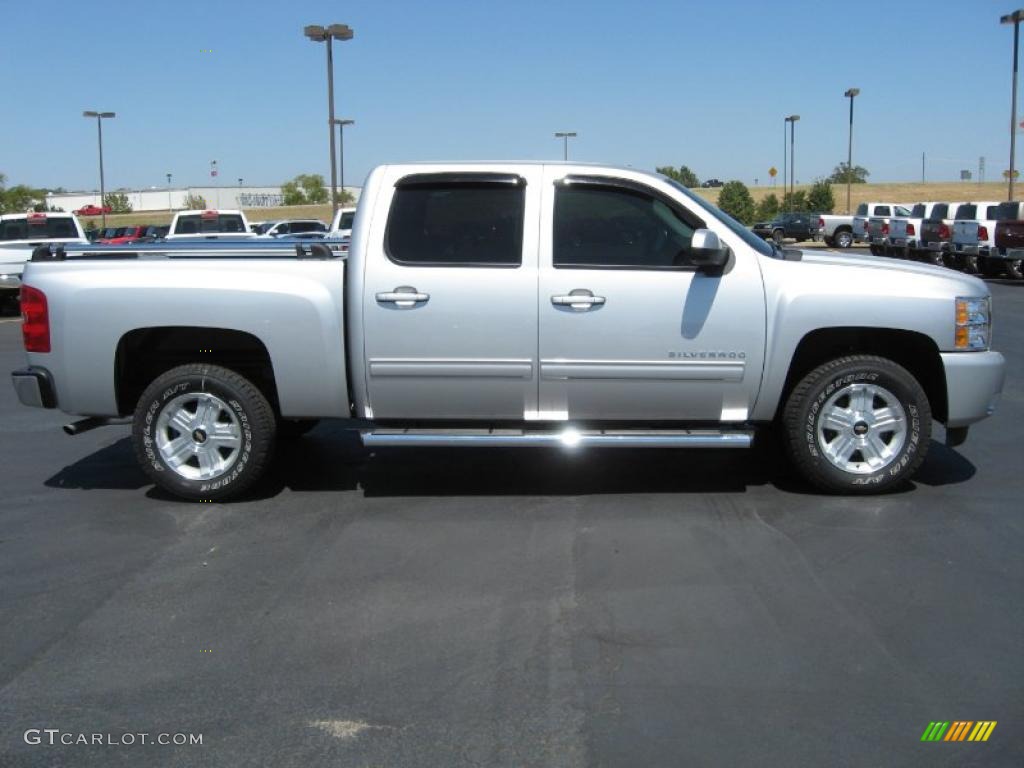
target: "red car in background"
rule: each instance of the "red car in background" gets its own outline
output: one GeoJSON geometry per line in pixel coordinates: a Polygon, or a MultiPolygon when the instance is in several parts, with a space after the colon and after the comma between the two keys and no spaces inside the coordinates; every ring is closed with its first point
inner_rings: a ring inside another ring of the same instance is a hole
{"type": "Polygon", "coordinates": [[[141,238],[145,236],[148,226],[143,224],[142,226],[131,226],[119,228],[113,237],[107,237],[97,241],[102,244],[127,244],[136,242],[141,238]]]}
{"type": "Polygon", "coordinates": [[[93,216],[111,213],[111,206],[105,206],[101,207],[90,204],[72,212],[79,216],[93,216]]]}

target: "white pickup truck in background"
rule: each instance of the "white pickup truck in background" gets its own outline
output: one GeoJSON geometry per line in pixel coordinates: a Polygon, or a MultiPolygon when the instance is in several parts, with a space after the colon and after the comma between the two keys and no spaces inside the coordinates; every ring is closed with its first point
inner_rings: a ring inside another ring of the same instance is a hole
{"type": "Polygon", "coordinates": [[[329,231],[333,237],[351,237],[357,207],[342,207],[337,210],[335,214],[329,231]]]}
{"type": "Polygon", "coordinates": [[[252,232],[243,212],[239,210],[187,210],[175,214],[165,240],[188,240],[228,238],[232,239],[257,237],[256,233],[252,232]]]}
{"type": "Polygon", "coordinates": [[[886,254],[903,258],[916,258],[919,245],[922,226],[923,221],[930,217],[936,206],[941,204],[936,202],[924,202],[916,204],[912,207],[908,216],[901,216],[893,217],[889,223],[888,237],[886,243],[886,254]]]}
{"type": "Polygon", "coordinates": [[[869,202],[859,204],[852,220],[852,230],[855,243],[869,243],[868,219],[876,217],[887,219],[892,216],[895,204],[882,202],[869,202]]]}
{"type": "Polygon", "coordinates": [[[31,258],[32,248],[38,245],[52,243],[83,244],[89,242],[76,216],[68,213],[35,212],[0,215],[0,306],[16,302],[21,284],[21,276],[26,262],[31,258]]]}
{"type": "Polygon", "coordinates": [[[850,248],[854,243],[853,228],[853,215],[821,214],[819,218],[818,227],[826,245],[843,249],[850,248]]]}
{"type": "Polygon", "coordinates": [[[1020,202],[1003,202],[987,201],[966,203],[957,210],[952,230],[951,260],[956,267],[970,274],[977,274],[984,270],[985,260],[994,244],[996,222],[1000,220],[1015,220],[1020,218],[1020,202]]]}

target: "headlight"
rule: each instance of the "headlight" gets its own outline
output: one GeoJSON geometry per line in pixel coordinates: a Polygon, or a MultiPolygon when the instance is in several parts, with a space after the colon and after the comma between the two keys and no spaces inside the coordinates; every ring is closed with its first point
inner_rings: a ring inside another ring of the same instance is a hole
{"type": "Polygon", "coordinates": [[[981,298],[965,297],[957,297],[955,304],[955,348],[959,350],[987,350],[990,344],[991,312],[990,297],[981,298]]]}

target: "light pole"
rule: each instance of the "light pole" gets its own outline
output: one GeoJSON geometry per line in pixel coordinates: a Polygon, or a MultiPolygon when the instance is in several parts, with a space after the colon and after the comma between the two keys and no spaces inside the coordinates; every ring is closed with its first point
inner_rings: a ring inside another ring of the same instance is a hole
{"type": "Polygon", "coordinates": [[[337,119],[333,121],[339,126],[339,163],[340,187],[342,196],[344,196],[345,189],[344,174],[344,127],[347,125],[353,125],[355,121],[352,119],[337,119]]]}
{"type": "Polygon", "coordinates": [[[786,122],[790,123],[790,150],[789,154],[790,166],[791,201],[795,193],[795,122],[799,120],[801,116],[793,114],[785,118],[786,122]]]}
{"type": "Polygon", "coordinates": [[[173,210],[171,192],[171,187],[172,175],[169,171],[166,175],[168,188],[168,211],[170,212],[173,210]]]}
{"type": "Polygon", "coordinates": [[[333,24],[328,26],[310,25],[304,27],[304,36],[315,42],[326,42],[327,60],[328,102],[328,118],[330,153],[331,181],[332,211],[336,211],[338,207],[336,156],[334,133],[334,98],[333,75],[333,56],[332,41],[336,39],[340,41],[352,40],[354,32],[349,26],[342,24],[333,24]]]}
{"type": "Polygon", "coordinates": [[[577,132],[557,132],[553,135],[557,138],[563,138],[563,158],[566,162],[568,158],[568,139],[577,137],[577,132]]]}
{"type": "Polygon", "coordinates": [[[787,116],[784,120],[784,143],[783,141],[784,151],[783,174],[784,175],[782,208],[785,213],[786,210],[786,197],[788,194],[788,160],[787,133],[787,124],[789,119],[787,116]]]}
{"type": "Polygon", "coordinates": [[[217,164],[217,160],[211,160],[210,163],[211,168],[210,175],[215,191],[215,208],[219,209],[219,187],[216,181],[216,177],[218,176],[217,164]]]}
{"type": "Polygon", "coordinates": [[[1011,106],[1010,139],[1010,157],[1008,187],[1008,200],[1012,201],[1014,197],[1015,144],[1017,91],[1018,62],[1019,25],[1024,16],[1024,8],[1000,18],[1000,24],[1014,24],[1013,64],[1011,106]]]}
{"type": "Polygon", "coordinates": [[[851,214],[851,195],[852,171],[852,138],[854,107],[854,99],[860,92],[860,88],[850,88],[845,92],[844,96],[850,99],[849,122],[848,157],[847,172],[847,214],[851,214]]]}
{"type": "Polygon", "coordinates": [[[102,127],[102,119],[110,119],[116,116],[114,112],[84,111],[83,117],[91,118],[95,117],[97,122],[98,136],[99,160],[100,184],[100,204],[102,220],[102,225],[104,229],[106,225],[105,214],[105,188],[103,162],[102,127]]]}

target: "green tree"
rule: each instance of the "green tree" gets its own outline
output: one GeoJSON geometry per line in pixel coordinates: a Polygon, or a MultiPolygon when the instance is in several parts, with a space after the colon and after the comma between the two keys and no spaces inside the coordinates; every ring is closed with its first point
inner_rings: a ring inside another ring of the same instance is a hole
{"type": "Polygon", "coordinates": [[[321,204],[328,201],[329,195],[322,175],[316,174],[299,174],[293,179],[282,184],[283,201],[285,205],[321,204]]]}
{"type": "Polygon", "coordinates": [[[660,173],[680,183],[684,186],[690,188],[695,188],[700,186],[700,181],[696,174],[690,169],[683,164],[678,170],[670,166],[661,167],[655,168],[656,172],[660,173]]]}
{"type": "Polygon", "coordinates": [[[786,193],[783,198],[780,209],[784,212],[810,212],[811,208],[807,199],[807,194],[805,190],[799,190],[794,193],[786,193]]]}
{"type": "Polygon", "coordinates": [[[829,176],[828,181],[835,184],[858,183],[866,183],[869,171],[861,166],[853,166],[852,171],[846,162],[842,162],[834,168],[833,173],[829,176]]]}
{"type": "Polygon", "coordinates": [[[33,208],[41,202],[45,201],[45,191],[24,185],[17,185],[4,189],[0,189],[0,212],[23,212],[33,208]]]}
{"type": "Polygon", "coordinates": [[[105,206],[109,206],[112,213],[128,213],[132,212],[133,208],[126,194],[113,192],[106,194],[103,199],[105,206]]]}
{"type": "Polygon", "coordinates": [[[778,198],[774,193],[769,193],[759,203],[756,210],[756,219],[760,221],[770,221],[778,214],[780,205],[778,198]]]}
{"type": "Polygon", "coordinates": [[[205,199],[200,195],[190,192],[189,192],[183,202],[183,208],[189,210],[199,210],[206,209],[207,205],[205,199]]]}
{"type": "Polygon", "coordinates": [[[815,182],[812,186],[807,195],[807,202],[810,211],[820,213],[832,213],[835,206],[835,202],[830,182],[824,178],[815,182]]]}
{"type": "Polygon", "coordinates": [[[718,200],[718,207],[742,223],[747,224],[753,223],[755,212],[755,205],[747,187],[741,181],[735,180],[725,183],[721,189],[718,200]]]}

